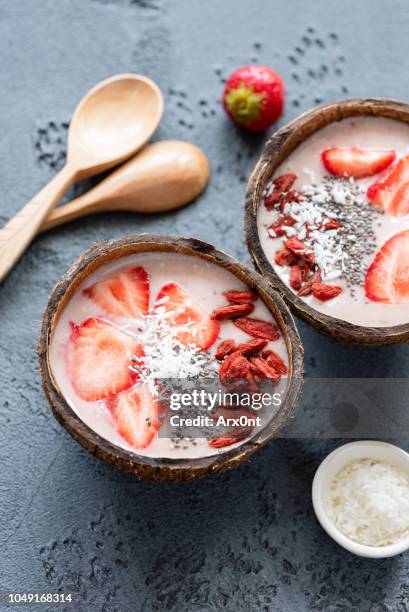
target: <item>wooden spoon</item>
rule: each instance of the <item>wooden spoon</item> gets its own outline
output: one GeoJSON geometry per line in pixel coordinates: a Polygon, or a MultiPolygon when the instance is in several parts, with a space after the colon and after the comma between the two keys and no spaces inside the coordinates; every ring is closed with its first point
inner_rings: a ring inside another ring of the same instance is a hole
{"type": "Polygon", "coordinates": [[[76,109],[71,122],[68,137],[67,162],[60,172],[15,216],[0,230],[0,282],[4,279],[33,239],[46,216],[63,194],[76,180],[85,178],[112,167],[128,158],[144,145],[157,127],[163,111],[163,100],[159,88],[151,80],[138,75],[126,74],[112,77],[102,82],[88,92],[76,109]]]}
{"type": "Polygon", "coordinates": [[[187,142],[179,141],[162,141],[147,146],[143,151],[117,169],[92,189],[72,201],[53,210],[41,227],[42,231],[91,213],[113,210],[121,210],[141,212],[159,212],[174,209],[190,202],[202,192],[208,181],[210,172],[207,158],[199,148],[187,142]]]}

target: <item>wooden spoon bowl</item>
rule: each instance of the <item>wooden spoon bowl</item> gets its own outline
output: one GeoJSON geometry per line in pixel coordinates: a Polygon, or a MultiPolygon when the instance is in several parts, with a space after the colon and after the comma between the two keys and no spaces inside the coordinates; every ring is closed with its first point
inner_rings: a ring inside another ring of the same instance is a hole
{"type": "Polygon", "coordinates": [[[316,108],[303,114],[293,121],[276,132],[267,142],[264,151],[249,180],[245,200],[245,233],[248,249],[258,270],[271,286],[279,291],[294,312],[317,330],[337,340],[353,344],[370,345],[385,345],[405,343],[409,342],[409,308],[408,311],[408,323],[386,327],[371,327],[361,326],[324,314],[307,304],[290,289],[280,278],[267,258],[261,245],[257,225],[257,215],[264,190],[280,164],[305,140],[314,133],[327,125],[349,117],[370,116],[377,116],[409,123],[409,105],[395,100],[383,99],[355,99],[339,102],[316,108]]]}
{"type": "Polygon", "coordinates": [[[199,240],[142,234],[95,245],[79,258],[53,289],[43,319],[38,351],[43,387],[55,417],[82,446],[92,454],[122,471],[141,477],[156,480],[189,481],[236,467],[261,447],[281,429],[293,414],[303,375],[303,348],[291,314],[281,297],[256,273],[228,255],[199,240]],[[101,266],[130,254],[154,251],[186,254],[206,260],[231,272],[255,292],[265,304],[275,319],[287,346],[289,361],[289,379],[286,395],[277,413],[265,427],[242,445],[220,454],[204,458],[186,459],[153,458],[142,456],[119,447],[98,435],[84,423],[69,405],[56,383],[50,363],[50,344],[56,324],[69,301],[85,278],[101,266]]]}
{"type": "Polygon", "coordinates": [[[76,177],[82,179],[112,167],[127,159],[146,143],[157,128],[163,113],[163,100],[161,92],[157,85],[150,79],[141,75],[131,74],[120,74],[109,78],[92,88],[77,107],[70,123],[67,158],[69,162],[73,158],[80,168],[76,177]]]}

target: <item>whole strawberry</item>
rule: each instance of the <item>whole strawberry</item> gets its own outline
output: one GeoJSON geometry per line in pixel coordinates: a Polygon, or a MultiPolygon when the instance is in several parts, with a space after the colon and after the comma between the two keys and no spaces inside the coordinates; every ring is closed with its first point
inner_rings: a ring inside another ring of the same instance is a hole
{"type": "Polygon", "coordinates": [[[283,112],[285,93],[284,83],[281,77],[269,67],[253,64],[238,69],[230,75],[226,83],[223,99],[224,108],[233,121],[241,127],[254,132],[264,131],[277,121],[283,112]]]}

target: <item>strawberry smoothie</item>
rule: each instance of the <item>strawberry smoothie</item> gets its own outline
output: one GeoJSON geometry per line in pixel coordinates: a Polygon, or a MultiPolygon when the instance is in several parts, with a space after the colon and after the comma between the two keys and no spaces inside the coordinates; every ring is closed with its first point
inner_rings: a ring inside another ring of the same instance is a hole
{"type": "MultiPolygon", "coordinates": [[[[278,391],[285,392],[288,358],[285,344],[265,304],[231,273],[216,265],[192,256],[173,253],[151,252],[125,257],[99,269],[87,278],[64,309],[53,334],[50,352],[51,369],[56,382],[70,406],[86,424],[101,436],[119,446],[142,455],[175,458],[204,457],[228,450],[239,444],[251,434],[250,429],[228,441],[217,434],[199,438],[187,437],[176,439],[161,435],[163,412],[157,398],[158,383],[164,379],[203,377],[207,379],[232,378],[247,378],[253,382],[265,378],[272,379],[278,391]]],[[[175,414],[168,407],[165,415],[175,414]]]]}
{"type": "Polygon", "coordinates": [[[384,327],[407,323],[409,316],[409,125],[395,120],[370,116],[344,119],[323,128],[308,138],[279,166],[265,192],[258,211],[258,229],[262,248],[277,274],[301,299],[320,312],[360,326],[384,327]]]}

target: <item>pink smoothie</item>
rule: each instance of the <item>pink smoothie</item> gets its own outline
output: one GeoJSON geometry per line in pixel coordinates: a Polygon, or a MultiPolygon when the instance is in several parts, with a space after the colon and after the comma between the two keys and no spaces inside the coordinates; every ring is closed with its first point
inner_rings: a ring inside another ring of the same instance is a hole
{"type": "MultiPolygon", "coordinates": [[[[134,450],[119,434],[112,417],[104,401],[86,402],[77,395],[73,387],[66,356],[67,348],[71,341],[70,321],[79,324],[90,317],[98,316],[119,326],[137,329],[135,320],[113,319],[96,304],[84,294],[83,290],[98,281],[108,278],[121,269],[142,265],[149,275],[151,308],[160,289],[167,283],[177,283],[191,296],[196,304],[206,313],[210,314],[215,308],[226,305],[226,299],[222,293],[227,290],[244,290],[248,288],[232,274],[220,267],[193,256],[160,252],[155,253],[142,253],[127,257],[101,268],[87,278],[67,305],[56,327],[51,344],[50,362],[55,380],[69,404],[81,419],[98,434],[118,446],[142,455],[173,458],[184,457],[204,457],[232,449],[232,445],[220,450],[209,447],[208,442],[205,438],[185,442],[181,448],[175,448],[170,440],[156,435],[147,448],[134,450]]],[[[215,350],[222,340],[230,338],[239,343],[246,342],[252,339],[229,321],[222,321],[219,337],[209,350],[216,371],[219,365],[214,356],[215,350]]],[[[255,310],[250,316],[268,321],[272,321],[272,316],[259,298],[255,303],[255,310]]],[[[287,365],[288,359],[285,343],[281,337],[267,346],[280,355],[287,365]]],[[[282,378],[282,385],[286,384],[282,378]]]]}
{"type": "MultiPolygon", "coordinates": [[[[294,173],[298,177],[293,187],[299,190],[308,185],[314,184],[319,185],[328,173],[321,160],[321,152],[330,147],[354,147],[396,150],[397,159],[409,154],[409,125],[398,121],[377,117],[359,117],[345,119],[327,126],[317,132],[304,141],[278,168],[273,178],[289,173],[294,173]]],[[[409,313],[408,304],[388,304],[371,301],[367,298],[362,284],[356,287],[353,296],[346,286],[345,279],[341,277],[332,281],[344,289],[340,295],[328,301],[320,301],[311,295],[301,298],[313,308],[330,316],[336,317],[357,325],[380,327],[402,324],[409,322],[409,313]]],[[[274,213],[267,211],[264,205],[260,204],[258,214],[258,229],[262,247],[267,257],[282,280],[288,285],[290,268],[276,265],[274,258],[276,252],[281,248],[282,240],[278,238],[270,238],[267,229],[274,220],[274,213]]],[[[375,244],[370,253],[364,255],[364,264],[369,267],[378,249],[391,237],[398,232],[409,228],[409,215],[396,217],[386,214],[377,216],[372,225],[375,236],[375,244]]],[[[376,179],[377,175],[368,178],[357,180],[356,183],[365,194],[367,189],[376,179]]]]}

